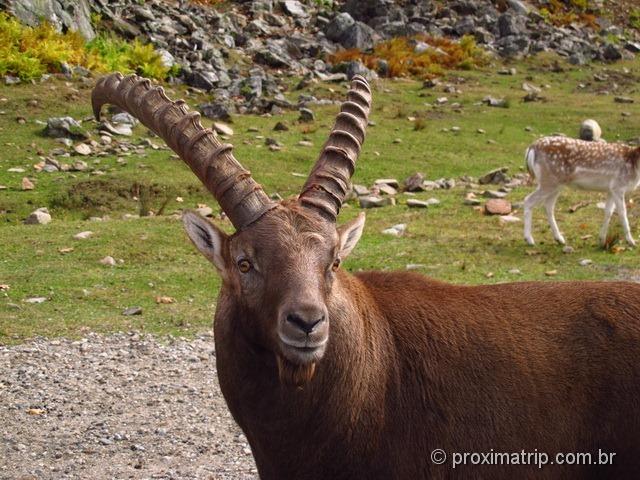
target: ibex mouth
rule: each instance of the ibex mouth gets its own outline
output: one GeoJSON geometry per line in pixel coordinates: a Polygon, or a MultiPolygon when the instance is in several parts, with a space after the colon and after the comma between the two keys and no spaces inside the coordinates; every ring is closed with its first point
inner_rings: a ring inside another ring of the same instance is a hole
{"type": "Polygon", "coordinates": [[[294,340],[286,338],[281,334],[279,334],[282,355],[291,363],[295,365],[307,365],[319,361],[324,354],[328,340],[328,337],[318,341],[313,341],[309,338],[305,340],[294,340]]]}

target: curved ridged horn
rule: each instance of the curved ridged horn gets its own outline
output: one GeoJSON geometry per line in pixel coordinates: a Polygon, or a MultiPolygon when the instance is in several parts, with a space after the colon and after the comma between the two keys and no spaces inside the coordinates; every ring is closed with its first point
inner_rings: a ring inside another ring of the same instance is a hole
{"type": "Polygon", "coordinates": [[[347,100],[342,104],[341,111],[338,115],[334,126],[327,141],[306,182],[299,197],[299,202],[304,206],[315,209],[330,220],[335,221],[344,200],[350,188],[350,179],[354,172],[356,161],[365,138],[365,131],[371,106],[371,90],[366,80],[360,76],[353,76],[350,89],[347,94],[347,100]]]}
{"type": "Polygon", "coordinates": [[[134,75],[124,76],[118,72],[99,79],[92,93],[92,105],[95,118],[100,120],[101,107],[105,104],[113,104],[135,116],[147,127],[165,140],[169,147],[176,152],[214,196],[236,229],[240,229],[259,219],[262,215],[277,205],[252,178],[250,172],[243,168],[232,154],[232,145],[221,143],[211,129],[206,129],[201,125],[199,113],[190,111],[183,100],[173,102],[166,96],[163,87],[153,86],[149,80],[134,75]]]}

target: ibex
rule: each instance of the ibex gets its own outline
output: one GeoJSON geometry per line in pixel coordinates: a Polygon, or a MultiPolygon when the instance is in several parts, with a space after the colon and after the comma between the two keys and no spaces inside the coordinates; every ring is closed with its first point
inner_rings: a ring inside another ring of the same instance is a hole
{"type": "Polygon", "coordinates": [[[347,273],[341,266],[360,238],[364,225],[364,215],[336,228],[336,218],[348,192],[370,112],[371,91],[365,79],[355,76],[332,131],[297,200],[274,203],[232,155],[232,147],[219,141],[182,102],[172,102],[146,79],[115,74],[99,80],[91,98],[97,118],[104,103],[112,103],[129,112],[167,141],[214,195],[237,231],[230,236],[197,214],[187,213],[183,217],[188,237],[223,277],[214,322],[218,380],[229,409],[249,441],[261,478],[279,480],[477,478],[639,478],[640,462],[640,285],[628,283],[522,283],[485,286],[454,286],[410,272],[347,273]],[[607,455],[607,466],[554,464],[539,468],[530,455],[546,451],[552,460],[557,452],[584,452],[603,464],[599,449],[607,455]],[[494,460],[495,465],[461,466],[463,455],[511,454],[511,461],[494,460]],[[512,457],[528,452],[529,461],[512,457]],[[443,466],[441,452],[450,455],[443,466]]]}
{"type": "Polygon", "coordinates": [[[584,141],[559,136],[540,138],[526,150],[525,159],[530,175],[535,178],[538,188],[524,199],[524,235],[526,242],[532,245],[535,243],[532,234],[532,209],[543,201],[554,239],[561,244],[565,244],[565,240],[556,223],[554,210],[557,198],[562,188],[567,185],[586,190],[608,192],[605,207],[605,217],[599,236],[601,245],[605,245],[610,220],[615,208],[623,227],[626,241],[634,247],[635,243],[630,229],[625,202],[625,194],[634,190],[640,182],[640,172],[638,162],[640,158],[640,148],[614,143],[584,141]]]}

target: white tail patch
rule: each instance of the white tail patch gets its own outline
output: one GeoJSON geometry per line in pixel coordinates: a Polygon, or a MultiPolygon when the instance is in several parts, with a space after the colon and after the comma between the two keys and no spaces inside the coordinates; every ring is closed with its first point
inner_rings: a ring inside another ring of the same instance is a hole
{"type": "Polygon", "coordinates": [[[525,159],[527,167],[529,172],[532,177],[536,178],[538,177],[538,173],[535,168],[535,149],[531,147],[528,147],[525,153],[525,159]]]}

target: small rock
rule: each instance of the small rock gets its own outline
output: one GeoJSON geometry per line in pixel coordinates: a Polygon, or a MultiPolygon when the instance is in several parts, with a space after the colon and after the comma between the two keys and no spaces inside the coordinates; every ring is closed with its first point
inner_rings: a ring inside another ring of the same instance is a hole
{"type": "Polygon", "coordinates": [[[501,199],[506,198],[507,194],[507,193],[499,191],[493,190],[487,190],[483,192],[483,196],[486,198],[495,199],[501,199]]]}
{"type": "Polygon", "coordinates": [[[411,192],[424,191],[424,176],[421,172],[417,172],[404,180],[405,190],[411,192]]]}
{"type": "Polygon", "coordinates": [[[175,299],[171,297],[167,296],[156,296],[155,301],[158,304],[170,304],[175,303],[175,299]]]}
{"type": "Polygon", "coordinates": [[[489,215],[509,215],[512,210],[512,206],[510,202],[506,200],[502,199],[490,199],[485,203],[484,208],[485,213],[489,215]]]}
{"type": "Polygon", "coordinates": [[[89,155],[93,152],[92,151],[90,146],[84,143],[81,143],[74,146],[74,150],[77,154],[85,156],[89,155]]]}
{"type": "Polygon", "coordinates": [[[21,184],[22,190],[32,190],[36,187],[35,186],[27,177],[23,177],[21,184]]]}
{"type": "Polygon", "coordinates": [[[315,120],[315,116],[312,110],[311,110],[307,108],[301,108],[299,112],[299,116],[298,120],[301,122],[307,123],[312,122],[315,120]]]}
{"type": "Polygon", "coordinates": [[[430,204],[426,201],[424,201],[416,199],[408,199],[406,203],[408,207],[415,208],[428,208],[430,204]]]}
{"type": "Polygon", "coordinates": [[[228,136],[232,136],[234,135],[234,131],[232,128],[225,124],[220,122],[214,122],[212,126],[213,130],[219,134],[228,136]]]}
{"type": "Polygon", "coordinates": [[[43,302],[47,301],[47,297],[31,297],[24,299],[25,304],[26,303],[35,304],[45,303],[43,302]]]}
{"type": "Polygon", "coordinates": [[[24,224],[32,225],[39,224],[43,225],[50,223],[52,219],[50,214],[47,208],[39,208],[33,212],[25,219],[24,224]]]}
{"type": "Polygon", "coordinates": [[[498,217],[500,225],[504,225],[512,223],[517,223],[521,221],[522,220],[518,217],[511,215],[502,215],[498,217]]]}
{"type": "Polygon", "coordinates": [[[111,256],[106,256],[100,260],[100,262],[102,265],[111,266],[115,266],[116,264],[116,260],[111,256]]]}
{"type": "Polygon", "coordinates": [[[277,122],[273,129],[275,131],[289,131],[289,127],[283,122],[277,122]]]}
{"type": "Polygon", "coordinates": [[[91,231],[83,231],[74,235],[73,238],[77,240],[84,240],[89,238],[95,234],[91,231]]]}
{"type": "Polygon", "coordinates": [[[370,190],[365,186],[364,185],[354,184],[352,187],[353,192],[358,196],[363,196],[368,195],[370,194],[370,190]]]}
{"type": "Polygon", "coordinates": [[[579,261],[579,265],[585,267],[583,266],[588,266],[592,264],[594,262],[590,259],[582,259],[579,261]]]}
{"type": "Polygon", "coordinates": [[[365,196],[359,197],[360,208],[366,208],[364,209],[381,207],[391,205],[394,203],[392,197],[381,197],[372,195],[365,196]]]}
{"type": "Polygon", "coordinates": [[[386,229],[382,231],[383,234],[395,236],[401,236],[405,233],[407,225],[405,224],[396,224],[391,227],[386,229]]]}
{"type": "Polygon", "coordinates": [[[554,269],[555,270],[550,270],[545,272],[545,275],[548,276],[553,276],[557,275],[558,271],[554,269]]]}
{"type": "Polygon", "coordinates": [[[599,125],[594,119],[588,119],[582,122],[579,133],[579,138],[586,141],[600,141],[602,132],[599,125]]]}
{"type": "Polygon", "coordinates": [[[382,178],[374,181],[374,185],[378,186],[383,184],[388,185],[396,189],[400,188],[399,187],[399,183],[397,179],[389,178],[382,178]]]}
{"type": "Polygon", "coordinates": [[[397,189],[387,184],[379,184],[377,186],[381,194],[389,195],[393,196],[397,194],[397,189]]]}
{"type": "Polygon", "coordinates": [[[492,170],[479,178],[477,182],[483,185],[488,184],[500,184],[509,182],[510,180],[506,173],[509,171],[508,167],[503,167],[496,169],[492,170]]]}
{"type": "Polygon", "coordinates": [[[634,99],[629,97],[621,96],[617,96],[615,97],[614,98],[614,102],[622,104],[629,104],[634,103],[634,99]]]}
{"type": "Polygon", "coordinates": [[[127,316],[137,315],[141,315],[143,312],[142,308],[138,306],[132,306],[134,307],[129,307],[125,309],[122,313],[122,315],[127,316]]]}
{"type": "Polygon", "coordinates": [[[571,246],[566,245],[562,248],[562,252],[566,254],[571,254],[575,252],[575,249],[571,246]]]}

